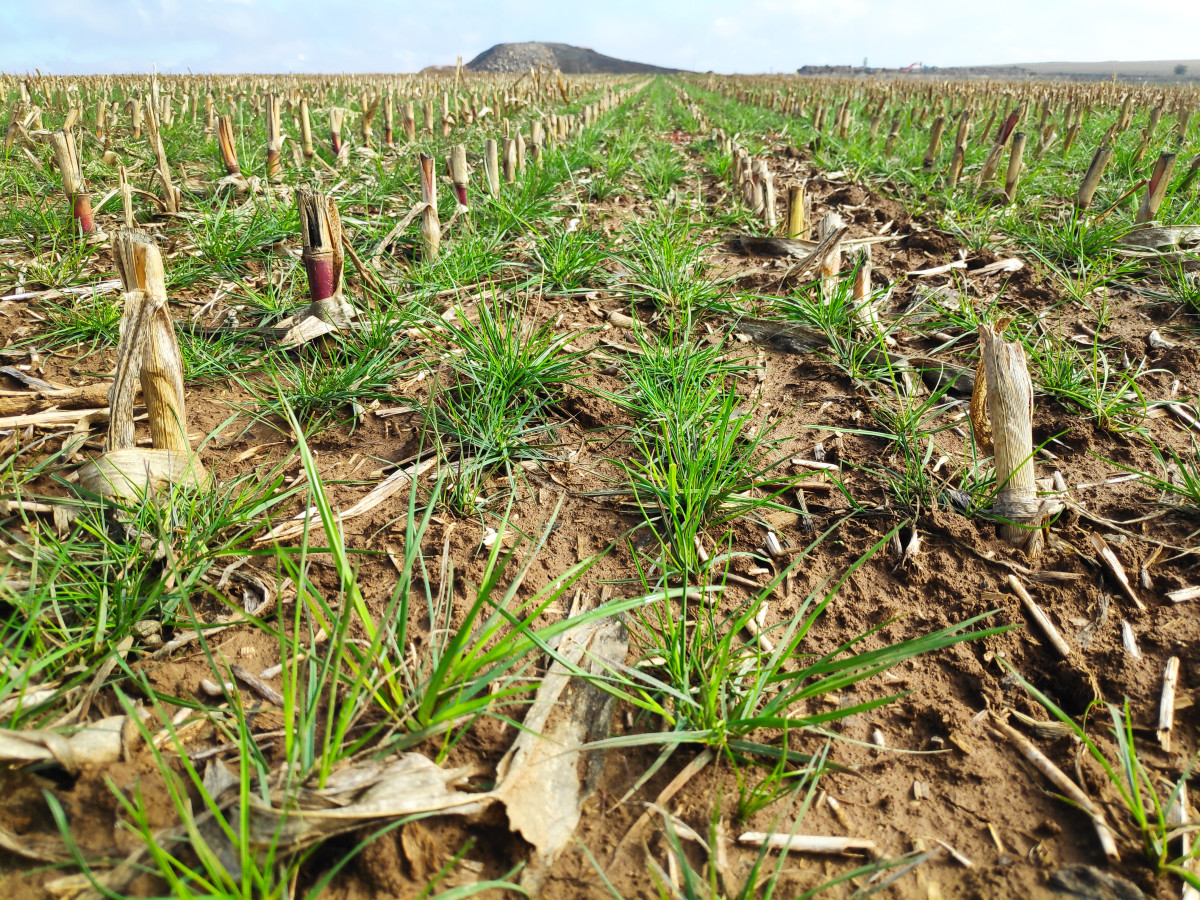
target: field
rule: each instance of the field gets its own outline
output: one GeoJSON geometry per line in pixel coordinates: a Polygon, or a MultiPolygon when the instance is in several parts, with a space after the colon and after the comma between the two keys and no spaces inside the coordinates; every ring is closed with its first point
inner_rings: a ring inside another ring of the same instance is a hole
{"type": "Polygon", "coordinates": [[[1200,163],[1195,88],[714,76],[564,76],[541,70],[526,76],[0,78],[7,127],[0,185],[0,595],[3,612],[0,879],[14,897],[1010,897],[1198,897],[1193,769],[1198,742],[1200,429],[1200,163]]]}

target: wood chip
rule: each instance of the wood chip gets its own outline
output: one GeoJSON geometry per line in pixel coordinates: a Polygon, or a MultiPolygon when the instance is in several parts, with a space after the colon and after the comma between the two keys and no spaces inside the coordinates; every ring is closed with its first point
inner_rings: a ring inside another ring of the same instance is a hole
{"type": "Polygon", "coordinates": [[[1138,646],[1136,639],[1136,635],[1131,625],[1126,620],[1122,620],[1121,625],[1122,641],[1125,652],[1133,659],[1141,659],[1142,655],[1138,646]]]}
{"type": "Polygon", "coordinates": [[[959,864],[966,868],[973,868],[973,862],[967,857],[958,851],[948,843],[940,839],[935,839],[935,842],[945,849],[959,864]]]}
{"type": "Polygon", "coordinates": [[[64,425],[74,425],[81,419],[88,416],[100,416],[109,414],[108,407],[98,408],[71,410],[52,409],[29,414],[10,416],[0,418],[0,429],[15,428],[22,428],[30,426],[41,427],[48,427],[64,425]]]}
{"type": "Polygon", "coordinates": [[[1005,273],[1014,272],[1024,268],[1024,264],[1022,260],[1015,258],[1007,258],[1009,259],[1000,260],[972,271],[969,274],[976,276],[984,276],[997,273],[1005,273]]]}
{"type": "Polygon", "coordinates": [[[231,673],[261,696],[265,701],[283,708],[285,700],[281,693],[258,677],[239,665],[233,664],[230,668],[231,673]]]}
{"type": "Polygon", "coordinates": [[[841,467],[838,464],[806,459],[799,457],[795,457],[791,459],[792,465],[799,467],[822,471],[839,472],[841,467]]]}

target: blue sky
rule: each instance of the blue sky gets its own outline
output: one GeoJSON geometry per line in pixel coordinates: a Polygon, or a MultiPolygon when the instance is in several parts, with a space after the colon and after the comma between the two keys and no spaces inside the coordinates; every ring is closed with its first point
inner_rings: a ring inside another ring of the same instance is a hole
{"type": "Polygon", "coordinates": [[[148,71],[154,64],[163,72],[404,72],[432,64],[452,64],[459,53],[467,60],[498,41],[543,40],[580,44],[610,55],[669,66],[724,72],[792,71],[803,63],[902,66],[916,61],[942,66],[1013,62],[1200,58],[1200,3],[1195,0],[1089,0],[1011,0],[996,5],[960,0],[761,0],[603,0],[599,3],[576,0],[366,0],[362,2],[275,0],[0,0],[0,70],[68,73],[148,71]]]}

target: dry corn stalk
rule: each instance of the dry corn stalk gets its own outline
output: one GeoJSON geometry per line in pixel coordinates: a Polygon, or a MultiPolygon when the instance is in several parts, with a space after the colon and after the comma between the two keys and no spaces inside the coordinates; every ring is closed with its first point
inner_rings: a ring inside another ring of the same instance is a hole
{"type": "Polygon", "coordinates": [[[1036,493],[1033,459],[1032,424],[1033,392],[1024,352],[1020,343],[1004,341],[999,325],[987,324],[980,327],[981,354],[985,373],[988,419],[993,443],[997,490],[993,508],[996,515],[1003,520],[1001,535],[1011,543],[1023,543],[1029,535],[1028,525],[1036,525],[1040,506],[1036,493]]]}
{"type": "Polygon", "coordinates": [[[1105,169],[1112,155],[1112,149],[1106,144],[1101,144],[1097,149],[1082,181],[1075,202],[1076,207],[1081,210],[1089,208],[1102,178],[1105,169]]]}
{"type": "Polygon", "coordinates": [[[142,131],[142,106],[140,96],[136,91],[133,96],[128,100],[125,107],[130,115],[132,134],[133,140],[140,140],[142,131]]]}
{"type": "Polygon", "coordinates": [[[342,230],[336,205],[322,193],[307,187],[301,187],[296,193],[304,249],[302,255],[308,280],[310,301],[307,316],[317,318],[338,328],[347,328],[355,314],[354,308],[343,298],[343,273],[342,230]]]}
{"type": "Polygon", "coordinates": [[[407,139],[410,143],[415,141],[416,133],[416,126],[415,107],[413,101],[409,101],[404,104],[403,119],[403,128],[407,139]]]}
{"type": "Polygon", "coordinates": [[[1200,172],[1200,154],[1198,154],[1192,160],[1186,173],[1181,181],[1178,191],[1181,194],[1187,191],[1200,172]]]}
{"type": "Polygon", "coordinates": [[[510,184],[515,182],[517,169],[517,145],[516,140],[509,138],[505,138],[503,145],[503,153],[502,168],[505,182],[510,184]]]}
{"type": "Polygon", "coordinates": [[[764,163],[761,158],[755,158],[751,166],[744,186],[746,204],[754,215],[762,215],[765,207],[763,179],[764,163]]]}
{"type": "Polygon", "coordinates": [[[384,97],[383,104],[384,142],[387,147],[393,147],[395,142],[394,131],[394,99],[392,94],[389,90],[384,97]]]}
{"type": "Polygon", "coordinates": [[[305,161],[312,161],[314,154],[314,149],[313,145],[309,101],[307,97],[303,97],[300,101],[300,114],[301,144],[305,161]]]}
{"type": "Polygon", "coordinates": [[[342,132],[342,127],[344,122],[345,110],[341,108],[335,107],[329,110],[330,136],[332,149],[335,157],[340,156],[343,145],[342,132]]]}
{"type": "Polygon", "coordinates": [[[966,145],[970,131],[970,110],[964,110],[960,116],[955,139],[955,143],[947,176],[948,186],[953,189],[960,177],[965,160],[966,145]]]}
{"type": "Polygon", "coordinates": [[[500,189],[500,173],[499,168],[498,145],[496,139],[486,139],[484,151],[484,170],[486,187],[490,196],[498,197],[500,189]]]}
{"type": "Polygon", "coordinates": [[[227,176],[240,176],[240,169],[235,142],[232,117],[228,115],[221,115],[218,120],[218,141],[221,154],[226,170],[227,176]]]}
{"type": "Polygon", "coordinates": [[[449,162],[450,175],[459,210],[464,212],[469,210],[468,195],[469,167],[467,163],[466,148],[464,144],[457,144],[452,147],[449,162]]]}
{"type": "Polygon", "coordinates": [[[982,189],[996,174],[1005,147],[1020,117],[1020,108],[1012,111],[1001,125],[994,142],[984,163],[976,182],[977,189],[982,189]]]}
{"type": "Polygon", "coordinates": [[[1018,132],[1013,135],[1008,167],[1006,173],[1004,192],[1008,203],[1012,203],[1015,199],[1020,176],[1023,166],[1023,154],[1027,135],[1023,132],[1018,132]]]}
{"type": "Polygon", "coordinates": [[[156,174],[162,187],[163,197],[163,211],[170,214],[177,214],[181,211],[182,198],[181,191],[173,182],[160,133],[158,115],[152,104],[147,109],[147,121],[150,134],[150,139],[156,158],[156,174]]]}
{"type": "Polygon", "coordinates": [[[5,139],[4,150],[6,154],[10,151],[24,130],[22,119],[23,108],[21,104],[17,103],[12,108],[10,112],[10,118],[5,135],[5,139]]]}
{"type": "Polygon", "coordinates": [[[1139,224],[1150,221],[1155,217],[1160,207],[1171,179],[1177,157],[1175,153],[1163,152],[1157,161],[1143,200],[1139,207],[1135,216],[1135,223],[1139,224]]]}
{"type": "MultiPolygon", "coordinates": [[[[841,241],[839,240],[824,254],[818,264],[818,272],[821,282],[824,302],[828,303],[836,291],[838,276],[842,263],[841,241]]],[[[820,244],[843,229],[844,223],[836,212],[827,212],[818,223],[816,239],[820,244]]]]}
{"type": "Polygon", "coordinates": [[[876,308],[871,285],[872,261],[870,244],[859,247],[856,253],[856,263],[857,267],[853,292],[854,312],[865,332],[873,336],[879,332],[878,312],[876,308]]]}
{"type": "Polygon", "coordinates": [[[424,250],[424,260],[433,263],[439,258],[441,231],[437,209],[437,191],[433,158],[422,153],[419,158],[419,166],[423,208],[420,229],[424,250]]]}
{"type": "Polygon", "coordinates": [[[128,181],[125,166],[122,164],[118,166],[119,190],[121,195],[123,212],[123,221],[126,228],[133,228],[135,223],[132,206],[132,192],[131,187],[128,181]]]}
{"type": "Polygon", "coordinates": [[[106,99],[102,97],[97,101],[96,108],[96,114],[95,135],[97,139],[103,142],[104,149],[108,148],[108,135],[105,127],[106,123],[108,109],[106,99]]]}
{"type": "Polygon", "coordinates": [[[809,202],[806,192],[806,182],[789,184],[787,194],[787,237],[792,238],[802,238],[808,233],[808,206],[809,202]]]}
{"type": "Polygon", "coordinates": [[[279,96],[273,93],[268,97],[267,106],[267,121],[266,125],[267,143],[266,153],[267,161],[267,176],[273,182],[282,181],[281,152],[283,140],[281,119],[282,107],[282,102],[279,96]]]}
{"type": "Polygon", "coordinates": [[[126,290],[116,373],[110,393],[110,428],[105,454],[80,470],[79,485],[102,496],[137,500],[177,484],[204,486],[209,481],[203,467],[190,448],[183,388],[183,364],[167,303],[165,277],[158,248],[147,234],[133,229],[121,229],[114,240],[114,257],[126,290]],[[134,447],[133,398],[139,379],[147,410],[153,450],[134,447]]]}
{"type": "Polygon", "coordinates": [[[381,97],[376,97],[369,105],[364,102],[363,107],[364,110],[360,124],[360,130],[363,146],[370,147],[372,143],[373,135],[373,123],[380,107],[381,97]]]}
{"type": "Polygon", "coordinates": [[[776,194],[774,184],[774,177],[768,166],[764,162],[760,171],[760,180],[762,191],[762,215],[768,232],[773,232],[777,224],[776,205],[776,194]]]}
{"type": "Polygon", "coordinates": [[[946,120],[944,116],[938,116],[934,121],[931,127],[929,143],[921,167],[926,170],[932,170],[935,164],[940,151],[940,142],[945,128],[946,120]]]}
{"type": "Polygon", "coordinates": [[[1176,137],[1177,141],[1181,144],[1185,141],[1189,122],[1192,111],[1190,107],[1184,106],[1182,102],[1177,112],[1176,137]]]}
{"type": "Polygon", "coordinates": [[[976,451],[981,455],[991,454],[992,448],[992,438],[987,406],[987,393],[986,370],[984,358],[980,356],[977,362],[972,393],[969,406],[969,419],[976,446],[976,451]]]}
{"type": "Polygon", "coordinates": [[[901,118],[898,113],[893,118],[888,136],[886,139],[884,151],[885,155],[890,156],[900,135],[901,118]]]}
{"type": "Polygon", "coordinates": [[[73,134],[68,131],[59,130],[51,134],[51,142],[57,166],[61,174],[64,194],[71,205],[73,221],[81,234],[90,236],[95,230],[95,223],[91,205],[91,201],[83,175],[73,134]]]}

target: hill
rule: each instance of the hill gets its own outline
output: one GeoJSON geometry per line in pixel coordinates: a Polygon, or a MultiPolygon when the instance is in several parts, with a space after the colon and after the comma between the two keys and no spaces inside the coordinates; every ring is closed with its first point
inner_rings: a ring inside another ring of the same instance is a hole
{"type": "Polygon", "coordinates": [[[521,73],[542,64],[560,70],[565,74],[620,74],[671,73],[679,70],[610,57],[590,49],[561,43],[541,42],[499,43],[481,53],[463,67],[469,71],[480,72],[521,73]]]}

